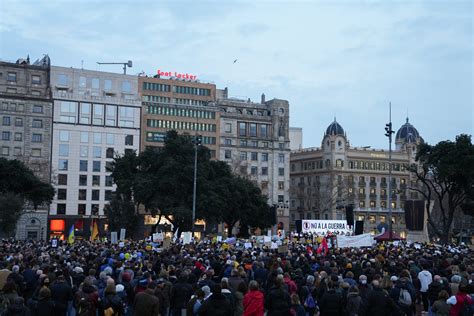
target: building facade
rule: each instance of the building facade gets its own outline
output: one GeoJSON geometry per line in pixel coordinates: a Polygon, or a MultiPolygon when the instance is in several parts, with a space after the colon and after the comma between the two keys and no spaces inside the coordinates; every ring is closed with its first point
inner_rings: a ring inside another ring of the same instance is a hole
{"type": "Polygon", "coordinates": [[[345,207],[349,205],[354,206],[354,220],[364,221],[364,231],[374,234],[388,223],[388,203],[391,203],[393,217],[392,222],[394,231],[406,236],[406,230],[404,214],[404,202],[408,199],[418,199],[417,193],[408,190],[409,186],[414,184],[414,179],[406,167],[415,162],[417,146],[422,140],[417,130],[407,121],[398,131],[395,137],[395,149],[392,153],[392,165],[391,192],[388,192],[389,154],[387,150],[351,147],[347,136],[343,128],[336,120],[327,127],[320,148],[311,148],[293,151],[291,155],[291,184],[290,197],[291,221],[293,225],[296,219],[345,219],[345,207]]]}
{"type": "Polygon", "coordinates": [[[108,170],[114,156],[122,154],[129,150],[139,151],[140,145],[140,131],[141,105],[138,95],[138,81],[136,76],[54,66],[51,69],[51,88],[54,101],[52,155],[52,182],[56,190],[56,195],[50,209],[49,220],[49,235],[64,238],[73,223],[76,229],[76,236],[88,237],[90,233],[90,225],[93,220],[97,220],[100,232],[107,230],[104,209],[116,188],[108,170]]]}
{"type": "Polygon", "coordinates": [[[276,212],[278,228],[289,231],[289,210],[288,210],[290,175],[289,168],[290,150],[289,127],[289,101],[276,99],[265,101],[264,94],[260,103],[228,98],[227,89],[218,92],[218,99],[216,104],[220,112],[220,148],[219,159],[228,163],[236,174],[247,177],[255,182],[268,197],[268,204],[276,206],[276,212]]]}
{"type": "MultiPolygon", "coordinates": [[[[29,59],[19,59],[16,63],[0,62],[0,115],[1,119],[0,130],[1,135],[0,146],[0,156],[9,159],[17,159],[23,161],[43,181],[49,183],[50,179],[50,166],[52,119],[52,104],[49,86],[50,76],[50,60],[48,55],[32,64],[29,59]]],[[[15,237],[19,239],[46,239],[48,205],[43,205],[35,212],[28,206],[18,222],[15,237]]]]}
{"type": "Polygon", "coordinates": [[[289,130],[290,145],[290,149],[293,151],[295,150],[299,150],[303,149],[303,130],[302,128],[294,127],[290,127],[289,130]]]}
{"type": "Polygon", "coordinates": [[[142,101],[142,130],[141,151],[148,147],[159,147],[163,146],[166,132],[170,130],[176,130],[178,133],[188,135],[202,135],[202,144],[209,148],[214,159],[217,155],[219,144],[219,113],[214,105],[216,98],[216,88],[214,84],[205,83],[201,83],[194,80],[186,80],[174,78],[166,79],[142,76],[138,80],[139,93],[142,101]]]}

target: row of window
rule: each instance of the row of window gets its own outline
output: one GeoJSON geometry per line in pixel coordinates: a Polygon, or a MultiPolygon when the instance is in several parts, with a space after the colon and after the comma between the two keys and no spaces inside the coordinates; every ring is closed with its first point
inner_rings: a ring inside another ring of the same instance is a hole
{"type": "Polygon", "coordinates": [[[148,82],[143,82],[142,89],[145,90],[157,91],[166,92],[170,92],[171,90],[171,86],[167,84],[156,83],[148,82]]]}
{"type": "Polygon", "coordinates": [[[210,89],[200,88],[191,87],[183,86],[174,86],[173,88],[174,92],[182,94],[187,94],[203,96],[209,96],[211,95],[211,91],[210,89]]]}
{"type": "MultiPolygon", "coordinates": [[[[239,132],[239,136],[244,136],[255,137],[266,138],[270,136],[270,125],[266,124],[249,123],[245,122],[238,122],[239,132]]],[[[226,129],[227,131],[227,126],[226,129]]]]}
{"type": "MultiPolygon", "coordinates": [[[[7,74],[7,81],[11,83],[16,83],[17,81],[17,73],[15,72],[10,72],[10,70],[7,74]]],[[[41,84],[42,80],[41,75],[36,74],[32,74],[34,75],[31,75],[31,84],[41,84]]]]}
{"type": "MultiPolygon", "coordinates": [[[[158,96],[150,95],[143,95],[142,97],[142,101],[144,102],[162,103],[171,103],[171,98],[169,97],[158,96]]],[[[148,105],[146,103],[144,104],[148,105]]]]}
{"type": "Polygon", "coordinates": [[[160,128],[173,129],[182,130],[203,131],[212,132],[216,132],[216,124],[198,123],[193,122],[173,121],[163,120],[147,119],[147,127],[160,128]]]}
{"type": "Polygon", "coordinates": [[[70,101],[58,101],[60,104],[60,117],[58,121],[68,123],[77,123],[81,124],[117,127],[134,127],[134,122],[139,110],[138,108],[124,106],[97,104],[72,102],[70,101]]]}
{"type": "Polygon", "coordinates": [[[152,105],[147,107],[147,111],[149,114],[153,114],[169,116],[189,117],[196,118],[211,119],[215,119],[215,112],[199,110],[188,109],[157,106],[152,105]]]}
{"type": "MultiPolygon", "coordinates": [[[[259,147],[259,142],[255,140],[251,140],[249,141],[245,139],[240,139],[239,142],[240,147],[250,147],[255,148],[259,147]]],[[[224,141],[224,145],[228,146],[232,146],[235,145],[232,140],[233,139],[227,138],[225,138],[224,141]]],[[[269,143],[267,142],[261,142],[260,144],[262,148],[267,148],[269,147],[269,143]]],[[[284,149],[284,143],[281,149],[284,149]]]]}
{"type": "MultiPolygon", "coordinates": [[[[255,176],[259,175],[266,176],[268,175],[268,167],[261,167],[260,170],[260,174],[259,171],[258,173],[259,169],[257,166],[250,166],[250,175],[254,175],[255,176]]],[[[248,173],[248,167],[246,166],[241,166],[240,169],[240,174],[243,175],[247,175],[248,173]]],[[[284,168],[279,168],[278,171],[278,175],[280,176],[284,176],[284,168]]],[[[279,185],[280,189],[284,189],[284,183],[285,182],[281,181],[282,185],[279,185]]]]}
{"type": "MultiPolygon", "coordinates": [[[[24,112],[25,110],[25,106],[24,104],[10,103],[6,102],[2,102],[0,109],[0,110],[7,111],[20,112],[24,112]]],[[[43,106],[41,105],[32,105],[31,110],[32,113],[43,113],[43,106]]]]}
{"type": "MultiPolygon", "coordinates": [[[[65,215],[66,213],[66,204],[64,203],[58,203],[57,206],[57,215],[65,215]]],[[[78,206],[77,211],[78,215],[86,215],[86,212],[87,204],[78,204],[78,206]]],[[[99,215],[99,204],[91,204],[90,207],[91,211],[91,215],[95,215],[95,216],[99,215]]],[[[104,199],[107,200],[111,200],[113,192],[108,190],[106,190],[104,194],[104,199]]]]}
{"type": "MultiPolygon", "coordinates": [[[[382,188],[383,187],[387,186],[387,177],[372,177],[360,176],[356,179],[358,179],[359,186],[366,186],[366,180],[368,180],[370,186],[376,186],[379,181],[382,188]]],[[[318,185],[320,180],[319,176],[314,176],[314,183],[312,175],[305,177],[299,177],[298,184],[303,185],[308,184],[306,185],[310,185],[313,183],[314,186],[318,185]]],[[[350,175],[351,176],[343,177],[342,175],[338,175],[337,181],[339,186],[340,185],[344,184],[344,181],[347,181],[347,185],[349,186],[354,184],[354,176],[350,175]]],[[[401,178],[391,177],[391,185],[396,186],[399,182],[401,186],[405,186],[407,183],[407,178],[401,178]]],[[[296,184],[296,177],[291,178],[292,185],[296,184]]],[[[375,188],[371,188],[371,190],[375,190],[375,188]]],[[[292,167],[294,166],[292,163],[292,167]]]]}
{"type": "MultiPolygon", "coordinates": [[[[149,142],[159,142],[161,143],[165,141],[166,137],[166,133],[160,132],[147,132],[146,135],[146,141],[149,142]]],[[[216,143],[216,137],[202,136],[201,138],[202,144],[207,145],[215,145],[216,143]]]]}
{"type": "MultiPolygon", "coordinates": [[[[31,154],[29,154],[33,157],[41,157],[42,155],[42,149],[38,148],[32,148],[31,150],[31,154]]],[[[1,152],[0,152],[2,156],[9,156],[11,151],[11,148],[7,146],[2,146],[1,148],[1,152]]],[[[16,156],[21,156],[22,154],[22,148],[20,147],[13,147],[13,155],[16,156]]]]}
{"type": "MultiPolygon", "coordinates": [[[[69,165],[69,161],[66,159],[59,159],[58,164],[58,170],[61,171],[68,171],[69,165]]],[[[89,170],[88,166],[90,161],[86,160],[80,160],[79,163],[79,171],[82,172],[86,172],[89,170]]],[[[101,161],[97,161],[96,160],[92,161],[92,172],[101,172],[101,161]]],[[[113,162],[107,162],[106,161],[104,171],[108,173],[112,163],[113,162]]]]}
{"type": "MultiPolygon", "coordinates": [[[[85,88],[89,87],[93,89],[100,89],[100,78],[91,78],[83,76],[79,76],[79,88],[85,88]]],[[[58,85],[63,86],[69,86],[69,75],[65,74],[57,74],[57,81],[58,85]]],[[[121,91],[125,93],[131,93],[131,81],[126,81],[121,81],[121,91]]],[[[103,79],[103,90],[108,91],[113,90],[113,85],[114,81],[110,79],[103,79]]]]}
{"type": "MultiPolygon", "coordinates": [[[[58,185],[68,185],[68,174],[58,174],[58,178],[57,181],[58,185]]],[[[78,180],[78,185],[81,186],[87,186],[88,184],[88,175],[84,175],[80,174],[78,180]]],[[[100,186],[101,184],[101,176],[99,175],[93,175],[92,177],[91,175],[92,182],[92,186],[100,186]]],[[[112,176],[105,176],[104,179],[104,185],[107,187],[111,187],[113,184],[113,180],[112,176]]]]}
{"type": "MultiPolygon", "coordinates": [[[[368,161],[349,161],[349,169],[370,170],[389,170],[389,163],[368,161]]],[[[396,163],[392,163],[392,170],[395,171],[406,171],[406,168],[404,164],[396,163]]]]}

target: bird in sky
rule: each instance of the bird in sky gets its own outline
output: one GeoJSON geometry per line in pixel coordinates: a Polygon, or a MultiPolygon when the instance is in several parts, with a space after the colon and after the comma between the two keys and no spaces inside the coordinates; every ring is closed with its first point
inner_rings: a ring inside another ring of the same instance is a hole
{"type": "Polygon", "coordinates": [[[238,60],[239,59],[235,59],[233,62],[234,65],[238,60]]]}

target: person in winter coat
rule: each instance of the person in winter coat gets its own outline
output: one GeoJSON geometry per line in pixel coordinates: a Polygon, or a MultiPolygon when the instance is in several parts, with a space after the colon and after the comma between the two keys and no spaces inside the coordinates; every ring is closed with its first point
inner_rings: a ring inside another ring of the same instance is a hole
{"type": "Polygon", "coordinates": [[[212,290],[212,294],[201,306],[198,312],[199,316],[228,316],[233,314],[230,302],[221,292],[221,288],[220,284],[216,284],[212,290]]]}
{"type": "Polygon", "coordinates": [[[249,291],[245,295],[243,299],[243,307],[244,309],[243,316],[264,316],[264,297],[263,293],[259,290],[259,286],[257,281],[251,281],[249,284],[249,291]]]}
{"type": "Polygon", "coordinates": [[[235,303],[234,316],[242,316],[244,311],[243,304],[243,299],[247,291],[247,286],[245,282],[243,282],[239,284],[237,289],[234,293],[235,303]]]}
{"type": "Polygon", "coordinates": [[[265,306],[268,311],[267,316],[285,316],[289,314],[291,303],[291,299],[288,293],[284,290],[283,285],[283,279],[282,275],[278,275],[274,281],[274,286],[269,289],[268,293],[265,298],[265,306]]]}
{"type": "Polygon", "coordinates": [[[171,291],[171,297],[170,302],[171,314],[174,316],[180,316],[183,309],[185,310],[188,302],[190,299],[194,291],[191,285],[187,281],[187,274],[181,273],[176,284],[173,287],[171,291]]]}
{"type": "Polygon", "coordinates": [[[331,281],[328,284],[328,289],[324,294],[319,301],[320,315],[323,316],[343,316],[343,312],[344,308],[343,303],[343,298],[340,292],[336,292],[336,284],[331,281]]]}
{"type": "Polygon", "coordinates": [[[111,315],[116,316],[122,316],[124,313],[124,309],[123,302],[119,295],[116,292],[116,286],[110,284],[106,286],[104,293],[104,298],[102,302],[102,306],[104,311],[104,315],[108,316],[107,313],[111,313],[111,315]]]}
{"type": "Polygon", "coordinates": [[[362,299],[359,294],[358,288],[356,286],[352,286],[349,290],[347,297],[347,301],[345,310],[346,310],[345,316],[354,316],[359,315],[362,299]]]}
{"type": "Polygon", "coordinates": [[[368,295],[367,300],[367,304],[363,306],[363,310],[361,314],[366,315],[381,315],[385,316],[398,315],[401,311],[395,303],[389,296],[381,287],[379,281],[375,280],[372,283],[372,289],[368,295]]]}
{"type": "Polygon", "coordinates": [[[449,316],[459,316],[465,304],[470,305],[474,304],[474,302],[472,298],[467,293],[467,289],[468,285],[465,283],[460,283],[458,293],[454,296],[450,297],[446,302],[452,306],[449,312],[449,316]]]}
{"type": "Polygon", "coordinates": [[[135,297],[133,308],[134,316],[158,316],[160,311],[159,306],[159,300],[154,294],[157,285],[153,282],[149,282],[145,291],[138,293],[135,297]]]}
{"type": "Polygon", "coordinates": [[[43,287],[39,292],[39,299],[35,309],[32,314],[34,316],[46,316],[55,315],[54,312],[54,304],[52,300],[51,299],[51,292],[49,288],[43,287]]]}
{"type": "Polygon", "coordinates": [[[288,289],[289,294],[296,294],[298,293],[298,289],[296,284],[290,277],[289,273],[287,272],[286,272],[283,279],[288,289]]]}
{"type": "Polygon", "coordinates": [[[99,303],[99,297],[97,289],[93,286],[92,279],[86,277],[84,281],[79,289],[75,295],[74,302],[76,311],[76,315],[85,315],[96,316],[97,310],[99,303]]]}
{"type": "Polygon", "coordinates": [[[290,312],[291,310],[291,315],[298,316],[306,316],[306,312],[303,306],[301,305],[299,297],[297,294],[291,294],[290,299],[291,297],[291,307],[290,312]]]}
{"type": "Polygon", "coordinates": [[[13,303],[9,305],[7,309],[2,315],[7,316],[25,316],[29,315],[27,307],[25,306],[23,297],[18,296],[14,299],[13,303]]]}
{"type": "Polygon", "coordinates": [[[68,302],[72,301],[72,297],[73,297],[71,288],[66,282],[64,275],[59,275],[56,280],[51,286],[51,296],[54,303],[54,307],[55,315],[61,316],[65,316],[67,312],[68,302]]]}
{"type": "Polygon", "coordinates": [[[447,288],[446,287],[443,283],[443,281],[439,275],[435,275],[433,278],[433,282],[429,285],[428,290],[428,300],[431,307],[433,304],[438,298],[439,293],[443,290],[447,288]]]}
{"type": "Polygon", "coordinates": [[[449,316],[449,312],[451,308],[451,305],[447,304],[446,301],[449,297],[449,293],[445,290],[441,290],[438,295],[438,299],[434,302],[431,309],[433,313],[437,316],[449,316]]]}
{"type": "Polygon", "coordinates": [[[395,282],[395,286],[390,290],[389,294],[391,298],[407,316],[411,316],[413,313],[413,304],[415,301],[415,296],[416,294],[414,288],[410,284],[409,279],[405,277],[402,277],[395,282]],[[405,293],[410,295],[405,300],[403,295],[405,293]],[[408,299],[410,302],[405,301],[408,299]]]}

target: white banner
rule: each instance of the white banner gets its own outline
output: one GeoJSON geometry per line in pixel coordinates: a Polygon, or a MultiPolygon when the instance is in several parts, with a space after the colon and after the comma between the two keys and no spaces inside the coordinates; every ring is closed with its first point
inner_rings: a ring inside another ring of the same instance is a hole
{"type": "Polygon", "coordinates": [[[111,232],[111,242],[112,244],[116,244],[118,243],[117,232],[111,232]]]}
{"type": "Polygon", "coordinates": [[[358,247],[371,247],[373,244],[374,240],[371,234],[361,234],[363,235],[349,236],[337,235],[337,244],[339,248],[358,247]]]}
{"type": "Polygon", "coordinates": [[[325,235],[329,232],[336,234],[352,234],[352,226],[347,225],[346,220],[302,220],[302,233],[311,233],[321,235],[325,235]]]}
{"type": "Polygon", "coordinates": [[[126,233],[126,229],[122,228],[120,230],[120,236],[119,240],[121,240],[121,241],[125,240],[126,233]]]}

